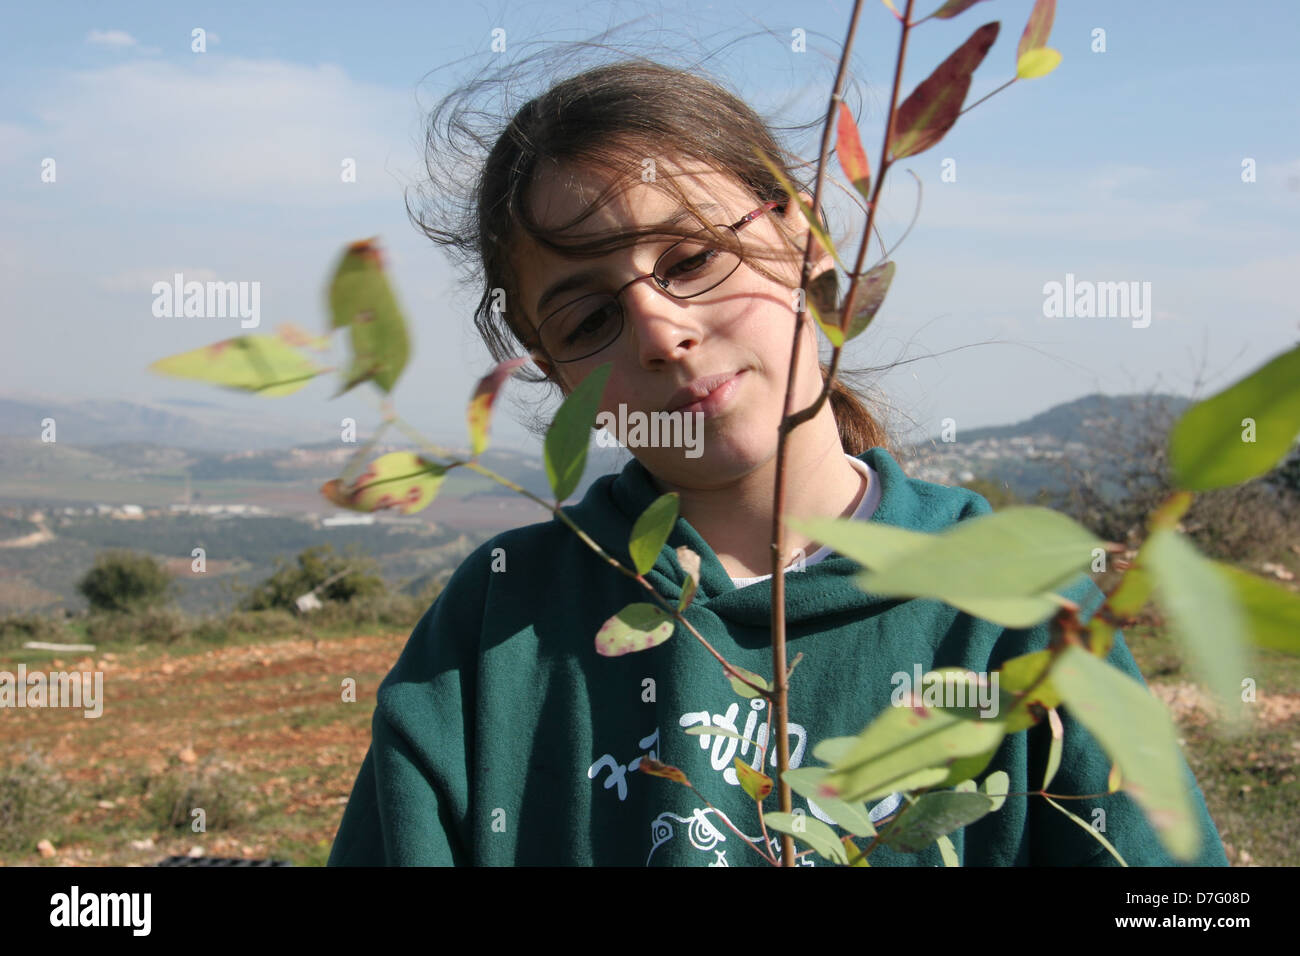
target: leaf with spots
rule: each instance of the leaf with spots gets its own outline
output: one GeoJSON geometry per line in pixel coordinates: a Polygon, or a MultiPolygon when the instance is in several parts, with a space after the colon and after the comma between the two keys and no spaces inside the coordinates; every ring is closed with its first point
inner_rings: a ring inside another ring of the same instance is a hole
{"type": "Polygon", "coordinates": [[[675,620],[660,608],[649,603],[639,602],[628,605],[607,620],[600,628],[595,639],[596,652],[603,656],[618,656],[651,648],[663,643],[672,635],[675,620]]]}
{"type": "Polygon", "coordinates": [[[741,785],[747,794],[753,799],[761,803],[771,792],[773,785],[772,779],[761,772],[753,769],[737,755],[734,759],[734,766],[741,785]]]}
{"type": "Polygon", "coordinates": [[[638,770],[647,774],[668,779],[688,787],[692,786],[684,773],[678,768],[647,757],[642,757],[639,765],[638,770]]]}
{"type": "Polygon", "coordinates": [[[500,363],[479,381],[467,409],[467,418],[471,442],[472,456],[476,458],[488,447],[488,431],[491,418],[491,410],[501,387],[513,371],[527,362],[525,358],[516,358],[500,363]]]}
{"type": "Polygon", "coordinates": [[[352,361],[339,394],[343,394],[365,381],[372,381],[384,392],[390,392],[407,364],[410,348],[406,322],[386,277],[381,253],[375,240],[363,240],[352,244],[345,250],[330,284],[329,297],[332,329],[348,328],[352,361]]]}
{"type": "Polygon", "coordinates": [[[447,467],[408,452],[394,452],[383,456],[370,463],[352,482],[346,483],[334,478],[321,487],[321,493],[328,500],[341,507],[363,512],[372,512],[393,507],[403,514],[413,514],[428,506],[434,499],[445,477],[447,467]]]}

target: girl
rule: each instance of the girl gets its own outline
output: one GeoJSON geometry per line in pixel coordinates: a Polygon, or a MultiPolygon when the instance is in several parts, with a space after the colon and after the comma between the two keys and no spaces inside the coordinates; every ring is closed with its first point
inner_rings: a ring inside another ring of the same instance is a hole
{"type": "MultiPolygon", "coordinates": [[[[771,672],[769,550],[776,444],[790,359],[805,223],[752,149],[783,156],[767,127],[745,104],[697,74],[630,60],[577,74],[522,107],[494,142],[474,191],[476,206],[464,229],[422,221],[431,239],[477,251],[484,281],[475,323],[496,360],[526,350],[547,380],[566,394],[604,362],[613,366],[600,409],[616,415],[701,414],[704,437],[699,451],[636,445],[622,473],[599,478],[567,513],[603,547],[630,567],[627,543],[632,524],[650,502],[669,490],[680,495],[680,520],[646,580],[673,601],[686,580],[674,549],[685,544],[700,555],[699,591],[685,615],[728,661],[764,675],[771,672]]],[[[444,864],[755,865],[780,846],[775,832],[765,843],[752,802],[739,785],[735,760],[776,775],[764,700],[738,698],[713,658],[682,628],[658,648],[614,658],[598,656],[593,637],[612,613],[648,597],[636,583],[612,570],[559,521],[551,520],[497,535],[466,558],[417,627],[379,691],[372,738],[333,847],[329,864],[444,864]],[[679,767],[712,806],[678,784],[637,771],[645,755],[679,767]],[[690,727],[718,728],[745,737],[685,734],[690,727]]],[[[859,732],[889,705],[900,676],[949,665],[990,673],[1008,658],[1047,646],[1048,627],[1006,630],[936,601],[880,598],[855,587],[857,564],[791,531],[786,584],[788,652],[805,656],[790,686],[789,766],[806,766],[818,741],[859,732]]],[[[980,494],[908,478],[891,452],[885,431],[851,391],[837,384],[831,401],[790,435],[787,512],[799,516],[850,517],[933,533],[992,510],[980,494]]],[[[951,836],[964,865],[1112,864],[1103,846],[1039,798],[1012,795],[1001,809],[951,836]]],[[[1070,802],[1070,810],[1099,827],[1130,864],[1171,864],[1138,807],[1123,794],[1070,802]]],[[[1064,712],[1065,755],[1051,790],[1065,795],[1105,792],[1110,761],[1087,732],[1064,712]]],[[[1014,793],[1038,788],[1051,740],[1045,723],[1006,738],[982,775],[1004,769],[1014,793]]],[[[823,383],[814,326],[806,321],[794,380],[797,409],[812,403],[823,383]]],[[[1199,865],[1227,863],[1195,780],[1183,765],[1203,833],[1199,865]]],[[[871,865],[940,865],[934,845],[918,855],[875,849],[871,865]]],[[[1083,575],[1066,593],[1091,615],[1103,596],[1083,575]]],[[[1142,680],[1119,633],[1109,661],[1142,680]]],[[[890,815],[901,801],[896,793],[870,808],[875,821],[890,815]]],[[[795,795],[795,812],[831,819],[816,803],[795,795]]]]}

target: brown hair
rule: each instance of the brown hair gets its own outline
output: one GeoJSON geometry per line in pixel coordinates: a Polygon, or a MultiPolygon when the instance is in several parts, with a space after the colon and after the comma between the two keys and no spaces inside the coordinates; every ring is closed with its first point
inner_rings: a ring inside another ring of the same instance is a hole
{"type": "MultiPolygon", "coordinates": [[[[652,178],[650,184],[673,195],[695,218],[676,227],[644,228],[564,243],[562,233],[590,216],[625,183],[642,181],[646,161],[665,156],[664,144],[670,144],[672,157],[693,160],[730,176],[749,190],[758,202],[788,200],[779,182],[751,150],[756,146],[772,157],[792,182],[799,183],[794,167],[764,121],[743,101],[700,74],[636,57],[589,69],[552,85],[546,92],[527,101],[495,136],[474,138],[480,148],[493,141],[472,188],[472,200],[456,219],[435,204],[413,218],[426,237],[459,253],[477,276],[482,292],[473,318],[478,331],[496,362],[517,356],[533,335],[519,308],[500,309],[500,302],[520,303],[513,257],[522,236],[573,258],[595,258],[652,236],[689,235],[708,228],[719,242],[734,247],[735,237],[728,230],[714,231],[712,223],[681,190],[672,176],[652,178]],[[544,163],[612,172],[609,185],[578,218],[554,230],[543,230],[531,217],[526,195],[537,171],[544,163]]],[[[841,382],[838,376],[829,399],[845,451],[855,456],[872,447],[892,448],[887,432],[854,389],[841,382]]],[[[475,83],[445,98],[431,116],[425,147],[430,183],[445,183],[451,167],[436,167],[450,153],[436,141],[440,121],[453,99],[478,88],[475,83]]],[[[801,250],[802,235],[789,233],[780,219],[774,220],[787,248],[770,250],[745,249],[746,264],[766,278],[789,283],[755,259],[789,260],[801,250]]],[[[469,131],[460,112],[446,121],[452,134],[469,131]]],[[[536,432],[545,428],[545,422],[536,417],[527,425],[536,432]]],[[[546,382],[546,376],[520,374],[527,381],[546,382]]]]}

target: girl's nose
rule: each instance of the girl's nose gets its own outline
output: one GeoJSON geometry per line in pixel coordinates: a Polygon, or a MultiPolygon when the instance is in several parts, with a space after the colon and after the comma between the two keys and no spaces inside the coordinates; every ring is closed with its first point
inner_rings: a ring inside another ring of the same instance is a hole
{"type": "Polygon", "coordinates": [[[691,300],[675,299],[659,289],[652,278],[648,281],[635,284],[624,292],[625,323],[628,327],[625,331],[632,336],[641,365],[647,366],[655,362],[679,357],[683,351],[697,347],[703,334],[698,323],[699,311],[691,308],[691,300]]]}

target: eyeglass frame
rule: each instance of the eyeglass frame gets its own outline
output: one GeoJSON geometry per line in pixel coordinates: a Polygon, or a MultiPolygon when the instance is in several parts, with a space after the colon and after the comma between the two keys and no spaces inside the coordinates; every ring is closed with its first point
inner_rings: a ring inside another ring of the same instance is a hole
{"type": "MultiPolygon", "coordinates": [[[[697,235],[683,236],[666,249],[656,260],[651,272],[634,277],[613,293],[612,298],[619,308],[619,328],[608,342],[591,352],[576,358],[559,360],[551,357],[542,340],[542,330],[546,323],[562,311],[583,299],[604,293],[592,292],[569,301],[552,311],[538,326],[534,333],[535,346],[545,353],[548,359],[555,364],[569,364],[585,360],[607,349],[621,337],[626,320],[626,311],[618,296],[635,282],[648,277],[655,280],[655,287],[665,294],[680,301],[700,296],[717,288],[733,275],[744,261],[743,255],[738,252],[736,265],[713,285],[687,296],[679,296],[669,291],[656,275],[659,265],[670,252],[683,242],[695,240],[697,235]]],[[[786,200],[767,201],[732,224],[713,224],[718,228],[729,228],[736,234],[744,227],[772,210],[785,207],[786,200]]]]}

